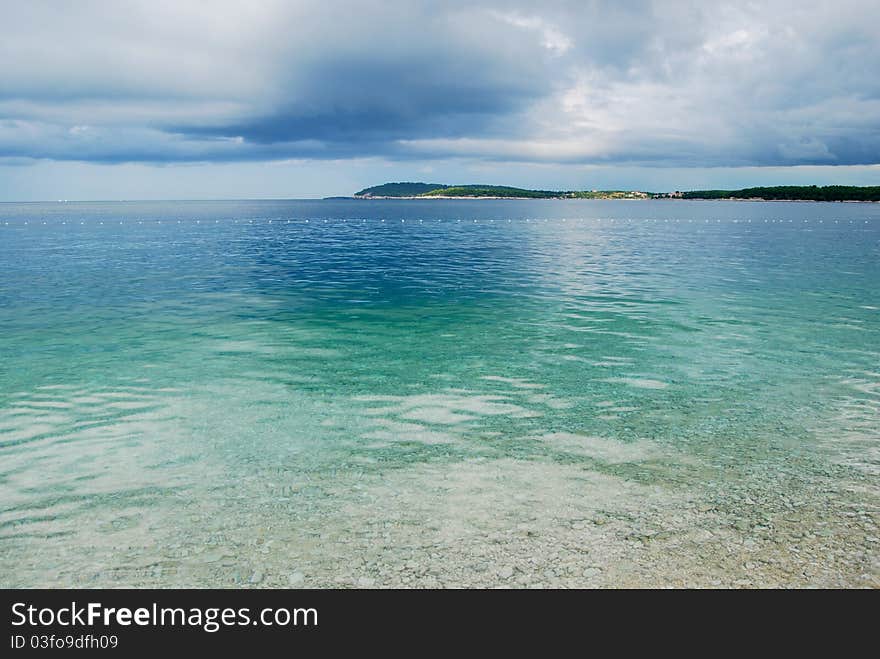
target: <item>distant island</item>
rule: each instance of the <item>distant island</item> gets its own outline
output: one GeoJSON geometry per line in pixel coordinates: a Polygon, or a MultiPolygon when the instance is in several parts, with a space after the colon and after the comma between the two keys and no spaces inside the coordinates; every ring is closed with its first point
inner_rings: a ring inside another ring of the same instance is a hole
{"type": "Polygon", "coordinates": [[[357,192],[353,197],[366,199],[407,198],[491,198],[514,199],[566,199],[574,198],[597,199],[647,199],[650,195],[644,192],[634,191],[563,191],[533,190],[507,186],[483,185],[461,185],[432,184],[420,182],[395,182],[371,187],[357,192]]]}
{"type": "Polygon", "coordinates": [[[506,186],[472,184],[464,185],[453,185],[416,182],[393,182],[366,188],[356,193],[353,198],[364,199],[414,199],[437,198],[512,199],[661,199],[783,201],[843,201],[880,202],[880,186],[785,186],[755,187],[736,190],[699,190],[656,193],[631,190],[611,190],[567,191],[535,190],[506,186]]]}

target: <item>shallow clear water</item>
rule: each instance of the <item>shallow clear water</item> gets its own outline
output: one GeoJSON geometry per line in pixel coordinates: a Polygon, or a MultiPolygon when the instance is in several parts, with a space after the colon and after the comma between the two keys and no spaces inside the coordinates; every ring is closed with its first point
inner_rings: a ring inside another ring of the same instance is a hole
{"type": "Polygon", "coordinates": [[[5,586],[340,585],[878,585],[880,438],[880,206],[873,204],[435,200],[0,204],[0,575],[5,586]]]}

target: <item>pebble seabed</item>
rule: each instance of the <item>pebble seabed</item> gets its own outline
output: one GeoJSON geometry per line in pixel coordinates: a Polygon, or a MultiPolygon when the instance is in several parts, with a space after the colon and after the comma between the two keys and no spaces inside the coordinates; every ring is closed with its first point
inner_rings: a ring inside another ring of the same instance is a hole
{"type": "Polygon", "coordinates": [[[855,478],[849,467],[821,467],[805,480],[803,465],[773,475],[744,471],[732,465],[707,466],[691,459],[675,465],[657,449],[649,460],[594,451],[568,462],[481,457],[454,463],[427,463],[386,470],[359,468],[335,472],[331,478],[312,474],[289,486],[281,469],[260,470],[233,484],[222,484],[223,474],[204,472],[219,483],[213,492],[200,493],[144,488],[126,504],[65,520],[57,503],[43,521],[31,519],[27,529],[34,539],[18,537],[16,552],[4,551],[4,587],[255,587],[384,588],[781,587],[877,587],[880,583],[876,510],[865,503],[878,501],[871,477],[855,478]],[[725,479],[704,480],[721,468],[728,473],[725,479]],[[661,470],[667,484],[652,484],[661,470]],[[599,470],[590,467],[608,459],[599,470]]]}

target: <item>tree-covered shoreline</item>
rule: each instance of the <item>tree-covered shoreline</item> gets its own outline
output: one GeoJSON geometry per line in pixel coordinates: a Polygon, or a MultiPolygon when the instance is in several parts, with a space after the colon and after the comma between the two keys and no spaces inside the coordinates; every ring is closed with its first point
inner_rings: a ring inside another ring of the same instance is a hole
{"type": "Polygon", "coordinates": [[[501,198],[528,199],[649,199],[734,200],[810,201],[849,201],[880,202],[880,186],[843,186],[839,185],[821,186],[776,186],[754,187],[735,190],[698,190],[664,193],[653,193],[631,190],[593,190],[571,191],[535,190],[506,186],[484,185],[452,185],[417,182],[394,182],[366,188],[356,193],[355,198],[501,198]]]}
{"type": "Polygon", "coordinates": [[[688,191],[670,195],[657,195],[658,197],[673,196],[685,199],[771,200],[776,201],[868,201],[875,202],[880,201],[880,186],[842,186],[838,185],[824,186],[775,186],[746,188],[738,190],[702,190],[688,191]]]}

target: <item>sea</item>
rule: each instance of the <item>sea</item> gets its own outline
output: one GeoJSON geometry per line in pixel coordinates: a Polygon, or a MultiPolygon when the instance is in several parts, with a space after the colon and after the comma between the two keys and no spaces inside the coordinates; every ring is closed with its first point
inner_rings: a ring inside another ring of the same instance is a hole
{"type": "Polygon", "coordinates": [[[7,587],[756,587],[880,587],[880,205],[856,203],[552,200],[333,200],[0,203],[0,586],[7,587]]]}

